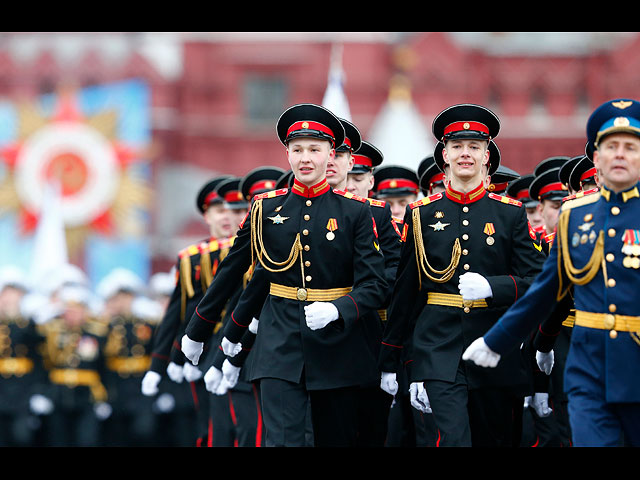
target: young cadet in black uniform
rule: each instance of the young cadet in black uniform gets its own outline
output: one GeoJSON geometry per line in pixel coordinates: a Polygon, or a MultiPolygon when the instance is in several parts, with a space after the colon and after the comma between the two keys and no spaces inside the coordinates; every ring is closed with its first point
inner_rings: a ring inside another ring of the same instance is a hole
{"type": "Polygon", "coordinates": [[[640,197],[638,179],[640,175],[640,102],[624,98],[606,101],[590,115],[586,129],[588,142],[594,147],[593,159],[600,183],[600,191],[565,202],[559,217],[556,237],[542,271],[524,297],[512,307],[484,336],[473,341],[462,357],[484,367],[495,367],[505,353],[519,344],[523,335],[550,315],[557,304],[572,288],[576,312],[570,348],[565,367],[564,388],[569,400],[568,407],[574,446],[618,446],[624,434],[630,445],[640,446],[640,379],[637,369],[628,367],[640,363],[640,318],[636,299],[639,244],[638,237],[640,197]],[[597,237],[591,242],[592,230],[597,237]]]}
{"type": "Polygon", "coordinates": [[[443,159],[449,166],[449,183],[445,192],[419,200],[408,207],[405,216],[408,231],[399,266],[381,358],[382,369],[386,372],[397,371],[398,362],[413,310],[420,304],[423,308],[416,320],[411,339],[411,382],[423,382],[440,436],[440,445],[513,446],[512,429],[517,428],[518,417],[513,418],[514,411],[522,407],[523,398],[530,389],[521,354],[516,351],[495,375],[487,375],[485,370],[466,366],[461,359],[462,352],[477,332],[487,330],[507,308],[522,295],[539,271],[544,257],[532,242],[525,213],[519,202],[485,191],[483,166],[490,161],[488,142],[499,133],[499,119],[489,110],[478,105],[464,104],[447,108],[435,118],[432,128],[436,139],[444,142],[443,159]]]}
{"type": "MultiPolygon", "coordinates": [[[[395,278],[397,266],[399,260],[401,244],[400,233],[392,218],[390,206],[383,200],[375,199],[370,196],[374,185],[374,170],[385,160],[382,152],[369,142],[363,141],[359,149],[353,154],[354,160],[354,165],[348,175],[346,190],[350,193],[367,199],[371,205],[374,221],[380,242],[380,247],[384,255],[386,279],[389,285],[389,295],[384,305],[376,312],[371,312],[363,318],[367,325],[367,337],[371,348],[376,358],[378,358],[386,317],[386,310],[395,278]]],[[[359,446],[384,446],[386,441],[389,421],[389,412],[393,399],[393,395],[381,390],[377,377],[376,381],[364,386],[361,390],[362,397],[360,404],[364,413],[361,418],[359,433],[359,446]]]]}
{"type": "Polygon", "coordinates": [[[529,186],[535,177],[532,172],[513,180],[510,182],[505,191],[505,195],[522,203],[526,211],[528,221],[533,231],[537,233],[545,229],[541,216],[537,209],[538,201],[530,197],[529,190],[529,186]]]}
{"type": "MultiPolygon", "coordinates": [[[[371,209],[366,201],[337,190],[331,190],[326,178],[326,165],[344,139],[344,128],[339,120],[325,108],[310,103],[290,107],[279,119],[277,129],[280,140],[287,148],[287,155],[295,177],[291,190],[275,191],[255,197],[249,218],[251,239],[248,260],[244,253],[241,267],[245,268],[252,255],[260,263],[270,284],[268,297],[259,316],[259,330],[253,350],[252,379],[259,380],[268,445],[304,445],[304,429],[307,396],[310,396],[315,446],[356,445],[357,429],[357,395],[360,385],[377,376],[375,360],[366,343],[359,317],[382,304],[387,286],[384,276],[384,260],[374,231],[371,209]]],[[[183,342],[183,352],[197,363],[203,345],[196,340],[197,327],[192,329],[190,324],[183,342]]]]}
{"type": "MultiPolygon", "coordinates": [[[[179,252],[176,266],[177,280],[175,288],[162,321],[154,334],[150,368],[141,381],[142,393],[151,396],[158,394],[157,386],[165,373],[169,375],[173,381],[181,383],[184,378],[184,359],[178,342],[184,332],[185,322],[190,316],[209,285],[218,265],[233,243],[231,222],[222,198],[216,193],[216,186],[232,176],[220,176],[206,183],[197,194],[196,205],[210,229],[210,237],[196,244],[188,246],[179,252]]],[[[208,393],[205,388],[204,381],[200,379],[186,382],[185,388],[190,389],[196,414],[196,424],[195,441],[196,445],[206,445],[208,441],[209,419],[208,393]]]]}

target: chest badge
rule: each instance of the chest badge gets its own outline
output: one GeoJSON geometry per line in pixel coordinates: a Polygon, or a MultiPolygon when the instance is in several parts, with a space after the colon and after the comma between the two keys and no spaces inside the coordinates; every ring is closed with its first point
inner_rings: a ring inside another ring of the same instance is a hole
{"type": "Polygon", "coordinates": [[[622,238],[623,242],[622,252],[625,256],[622,263],[625,268],[632,268],[636,269],[640,268],[640,230],[628,229],[624,231],[622,238]]]}
{"type": "Polygon", "coordinates": [[[275,224],[280,224],[285,223],[283,222],[291,217],[282,217],[279,213],[274,217],[266,217],[274,222],[272,223],[275,224]]]}
{"type": "Polygon", "coordinates": [[[338,229],[337,219],[335,218],[329,218],[328,222],[326,227],[328,231],[326,235],[327,240],[331,241],[335,239],[335,235],[334,231],[338,229]]]}
{"type": "Polygon", "coordinates": [[[495,228],[493,223],[489,222],[488,221],[485,225],[483,232],[487,235],[486,242],[487,244],[491,246],[495,243],[495,238],[491,235],[495,234],[495,228]]]}
{"type": "Polygon", "coordinates": [[[439,221],[435,224],[428,225],[434,229],[434,231],[441,231],[445,229],[445,227],[449,226],[451,224],[449,223],[443,223],[439,221]]]}

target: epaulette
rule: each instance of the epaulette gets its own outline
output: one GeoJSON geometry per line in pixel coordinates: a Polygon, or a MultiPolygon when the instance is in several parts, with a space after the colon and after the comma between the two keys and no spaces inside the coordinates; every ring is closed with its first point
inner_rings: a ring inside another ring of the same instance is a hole
{"type": "Polygon", "coordinates": [[[440,192],[433,195],[426,197],[423,198],[414,202],[409,205],[411,209],[417,208],[417,207],[426,205],[442,198],[443,196],[442,192],[440,192]]]}
{"type": "Polygon", "coordinates": [[[287,188],[281,188],[283,189],[274,190],[262,193],[254,196],[254,201],[257,200],[267,198],[272,198],[283,195],[287,193],[289,189],[287,188]]]}
{"type": "Polygon", "coordinates": [[[214,239],[207,242],[203,242],[201,245],[201,250],[204,251],[208,249],[209,252],[214,252],[221,249],[230,248],[233,244],[237,236],[232,236],[234,237],[219,239],[214,239]]]}
{"type": "Polygon", "coordinates": [[[385,201],[369,197],[367,200],[372,206],[380,207],[384,208],[386,206],[386,202],[385,201]]]}
{"type": "Polygon", "coordinates": [[[577,207],[593,203],[599,200],[600,196],[600,192],[598,191],[593,193],[588,194],[568,200],[562,204],[561,211],[565,211],[577,207]]]}
{"type": "Polygon", "coordinates": [[[347,192],[343,190],[333,189],[333,192],[346,198],[357,200],[363,203],[367,203],[367,199],[358,195],[351,193],[352,192],[347,192]]]}
{"type": "Polygon", "coordinates": [[[494,193],[489,193],[488,195],[491,199],[499,201],[503,203],[513,205],[518,207],[522,206],[522,202],[519,201],[506,196],[499,195],[494,193]]]}
{"type": "Polygon", "coordinates": [[[584,191],[580,191],[568,196],[563,198],[562,201],[563,203],[567,201],[573,200],[577,198],[581,198],[587,195],[588,195],[599,192],[599,187],[594,187],[594,188],[584,191]]]}
{"type": "Polygon", "coordinates": [[[181,250],[178,255],[181,258],[188,256],[192,256],[201,252],[199,246],[194,244],[187,247],[181,250]]]}

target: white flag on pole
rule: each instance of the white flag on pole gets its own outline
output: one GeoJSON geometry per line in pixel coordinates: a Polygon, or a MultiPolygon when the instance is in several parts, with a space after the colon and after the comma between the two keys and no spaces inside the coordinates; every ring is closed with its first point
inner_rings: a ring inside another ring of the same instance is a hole
{"type": "Polygon", "coordinates": [[[29,276],[33,288],[38,290],[39,286],[47,284],[47,277],[65,266],[68,262],[68,254],[65,233],[65,228],[62,209],[61,186],[59,182],[51,182],[46,185],[43,195],[42,203],[34,240],[33,252],[29,276]]]}
{"type": "Polygon", "coordinates": [[[345,75],[342,66],[342,56],[343,46],[337,44],[332,47],[327,87],[321,105],[328,109],[338,117],[346,120],[351,121],[351,115],[348,101],[344,89],[345,75]]]}

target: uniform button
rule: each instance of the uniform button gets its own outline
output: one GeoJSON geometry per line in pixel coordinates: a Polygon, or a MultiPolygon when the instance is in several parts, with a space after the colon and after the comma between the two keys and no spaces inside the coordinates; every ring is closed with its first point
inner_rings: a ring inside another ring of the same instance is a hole
{"type": "Polygon", "coordinates": [[[465,234],[462,235],[462,239],[464,240],[468,240],[469,236],[469,235],[465,233],[465,234]]]}
{"type": "Polygon", "coordinates": [[[617,306],[614,304],[610,304],[609,306],[609,310],[612,314],[613,313],[617,310],[617,306]]]}
{"type": "Polygon", "coordinates": [[[304,215],[304,220],[307,220],[307,222],[310,218],[311,217],[307,214],[304,215]]]}
{"type": "Polygon", "coordinates": [[[468,206],[464,206],[462,210],[463,210],[463,212],[467,213],[469,210],[468,206]]]}
{"type": "Polygon", "coordinates": [[[307,200],[306,203],[307,206],[311,206],[312,205],[312,201],[311,200],[307,200]]]}
{"type": "Polygon", "coordinates": [[[609,278],[607,282],[608,287],[615,287],[616,283],[615,279],[611,278],[609,278]]]}
{"type": "Polygon", "coordinates": [[[608,253],[606,256],[606,260],[609,262],[613,262],[615,258],[616,257],[612,254],[614,253],[608,253]]]}
{"type": "Polygon", "coordinates": [[[469,225],[469,221],[465,219],[465,221],[464,219],[462,223],[464,226],[468,226],[469,225]]]}
{"type": "Polygon", "coordinates": [[[616,232],[615,229],[611,228],[608,231],[608,236],[611,237],[615,236],[616,232]]]}
{"type": "Polygon", "coordinates": [[[613,339],[617,338],[617,331],[613,330],[612,329],[609,333],[610,338],[613,339]]]}
{"type": "Polygon", "coordinates": [[[309,275],[305,277],[306,282],[307,281],[311,281],[312,279],[313,278],[309,275]]]}
{"type": "Polygon", "coordinates": [[[469,313],[470,311],[470,307],[464,307],[464,309],[463,309],[465,313],[469,313]]]}
{"type": "Polygon", "coordinates": [[[302,232],[305,236],[309,234],[309,231],[306,229],[305,228],[302,232]]]}
{"type": "Polygon", "coordinates": [[[305,245],[304,248],[305,251],[309,251],[310,250],[310,246],[309,245],[305,245]]]}
{"type": "Polygon", "coordinates": [[[469,270],[470,268],[469,264],[464,264],[463,267],[465,270],[469,270]]]}
{"type": "Polygon", "coordinates": [[[464,255],[468,255],[468,253],[469,253],[467,249],[463,249],[462,254],[464,255]]]}
{"type": "Polygon", "coordinates": [[[311,262],[307,260],[306,262],[305,260],[305,266],[308,267],[311,265],[311,262]]]}
{"type": "Polygon", "coordinates": [[[618,215],[620,212],[620,208],[616,206],[613,206],[611,209],[611,213],[614,215],[618,215]]]}

